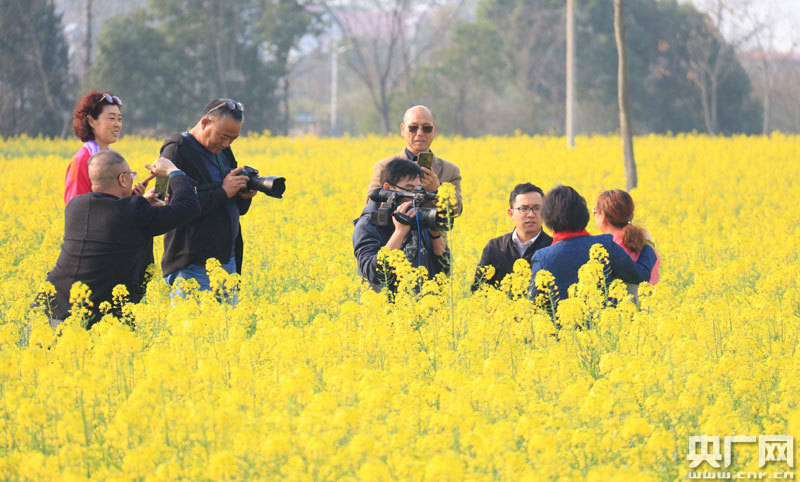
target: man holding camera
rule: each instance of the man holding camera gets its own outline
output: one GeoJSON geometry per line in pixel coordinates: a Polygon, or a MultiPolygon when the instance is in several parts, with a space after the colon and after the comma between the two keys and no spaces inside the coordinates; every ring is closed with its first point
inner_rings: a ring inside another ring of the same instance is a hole
{"type": "Polygon", "coordinates": [[[393,159],[397,157],[403,157],[420,165],[422,172],[421,183],[425,190],[436,193],[441,183],[449,182],[453,184],[456,190],[457,204],[454,214],[459,215],[462,211],[461,186],[461,177],[459,167],[432,154],[430,147],[436,135],[437,129],[432,112],[428,107],[421,105],[410,107],[405,113],[401,125],[401,135],[406,139],[406,148],[400,154],[381,160],[374,165],[372,177],[368,186],[368,193],[381,186],[380,177],[384,167],[393,159]],[[423,160],[423,153],[430,153],[430,165],[425,167],[423,160]]]}
{"type": "Polygon", "coordinates": [[[138,302],[145,293],[146,269],[153,261],[153,237],[162,234],[191,219],[200,213],[200,205],[190,180],[170,161],[162,157],[146,167],[156,176],[169,177],[173,189],[170,205],[166,206],[151,198],[132,195],[135,174],[121,155],[115,151],[100,151],[90,159],[88,169],[92,192],[77,196],[70,201],[65,210],[65,227],[63,244],[55,267],[46,278],[55,288],[55,298],[46,300],[47,294],[38,294],[38,304],[46,306],[52,327],[56,328],[69,314],[71,286],[77,281],[87,284],[91,291],[90,299],[92,306],[87,323],[87,329],[98,320],[100,304],[105,301],[112,302],[112,289],[120,283],[128,289],[130,302],[138,302]]]}
{"type": "Polygon", "coordinates": [[[162,260],[162,271],[167,282],[172,286],[177,279],[195,279],[202,289],[211,289],[205,265],[208,258],[217,258],[228,273],[241,273],[243,252],[243,243],[239,217],[247,213],[256,190],[246,190],[249,178],[242,174],[243,167],[238,167],[230,145],[239,135],[243,120],[243,105],[231,99],[215,99],[206,106],[199,121],[189,131],[169,137],[161,147],[161,155],[173,161],[177,167],[185,172],[194,184],[201,207],[200,216],[187,224],[167,233],[164,238],[164,252],[162,260]]]}
{"type": "Polygon", "coordinates": [[[490,240],[484,249],[476,271],[475,278],[471,288],[473,292],[477,290],[482,282],[498,287],[505,276],[513,271],[513,266],[517,259],[523,258],[530,263],[534,252],[551,244],[553,239],[542,230],[542,224],[541,211],[544,193],[540,188],[530,183],[523,183],[515,186],[510,195],[508,215],[514,223],[515,229],[511,232],[499,237],[490,240]],[[494,266],[494,274],[488,278],[484,276],[482,268],[489,265],[494,266]]]}
{"type": "Polygon", "coordinates": [[[375,291],[380,291],[385,285],[392,292],[396,290],[396,283],[394,277],[387,273],[388,269],[378,264],[377,254],[381,247],[385,246],[390,250],[402,250],[413,267],[426,266],[430,278],[441,272],[449,273],[449,260],[447,244],[440,231],[418,222],[414,198],[407,197],[422,181],[423,172],[418,165],[403,156],[392,159],[386,164],[380,175],[380,184],[385,193],[390,195],[391,201],[385,201],[381,204],[375,200],[370,200],[359,218],[354,221],[353,245],[358,267],[359,274],[367,280],[375,291]],[[380,215],[382,211],[391,210],[391,222],[380,215]]]}

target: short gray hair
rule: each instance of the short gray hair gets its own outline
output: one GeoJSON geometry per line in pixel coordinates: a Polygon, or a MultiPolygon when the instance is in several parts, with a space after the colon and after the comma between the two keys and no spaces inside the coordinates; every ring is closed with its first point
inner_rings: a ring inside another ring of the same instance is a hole
{"type": "Polygon", "coordinates": [[[243,122],[244,109],[242,104],[232,99],[224,98],[219,98],[211,101],[203,110],[202,116],[214,119],[220,119],[228,117],[240,123],[243,122]]]}
{"type": "Polygon", "coordinates": [[[101,185],[103,180],[116,179],[119,175],[118,169],[120,165],[126,164],[126,160],[116,151],[106,150],[95,154],[90,158],[88,166],[90,181],[94,184],[101,185]]]}

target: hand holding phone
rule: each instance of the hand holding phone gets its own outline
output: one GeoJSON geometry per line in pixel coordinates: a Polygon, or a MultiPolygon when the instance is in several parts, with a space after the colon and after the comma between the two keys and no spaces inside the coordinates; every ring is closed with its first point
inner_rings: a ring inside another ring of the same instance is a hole
{"type": "Polygon", "coordinates": [[[433,152],[423,152],[417,155],[417,159],[419,167],[424,167],[431,170],[433,159],[433,152]]]}

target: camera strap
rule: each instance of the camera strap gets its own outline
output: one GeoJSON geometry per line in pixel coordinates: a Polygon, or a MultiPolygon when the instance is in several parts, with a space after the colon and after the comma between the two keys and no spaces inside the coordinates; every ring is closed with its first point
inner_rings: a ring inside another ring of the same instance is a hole
{"type": "Polygon", "coordinates": [[[224,178],[227,173],[224,166],[220,156],[221,156],[222,152],[215,154],[215,158],[217,162],[221,176],[224,178]]]}
{"type": "Polygon", "coordinates": [[[417,208],[415,198],[411,201],[415,211],[415,216],[417,228],[417,266],[421,266],[421,251],[422,235],[418,213],[416,213],[417,208]]]}

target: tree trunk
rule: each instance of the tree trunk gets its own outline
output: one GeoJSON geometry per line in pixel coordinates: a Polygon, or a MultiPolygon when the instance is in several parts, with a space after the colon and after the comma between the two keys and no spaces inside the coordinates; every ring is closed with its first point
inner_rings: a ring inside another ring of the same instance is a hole
{"type": "Polygon", "coordinates": [[[624,164],[627,183],[627,191],[637,187],[637,174],[633,148],[632,130],[630,119],[630,107],[627,77],[627,59],[624,18],[624,0],[614,0],[614,23],[617,49],[618,53],[618,99],[620,115],[620,130],[623,142],[624,164]]]}
{"type": "Polygon", "coordinates": [[[282,128],[282,136],[288,136],[291,124],[291,117],[289,97],[290,97],[290,82],[288,72],[283,79],[283,84],[282,101],[284,113],[284,120],[282,128]]]}
{"type": "Polygon", "coordinates": [[[709,98],[707,83],[706,85],[707,80],[705,75],[700,76],[700,84],[699,82],[701,97],[701,103],[703,110],[704,119],[704,123],[706,127],[706,130],[709,135],[714,135],[714,130],[713,126],[709,98]]]}
{"type": "Polygon", "coordinates": [[[769,127],[770,103],[770,99],[769,90],[765,89],[763,97],[763,106],[764,104],[762,123],[762,135],[769,136],[770,132],[769,127]]]}
{"type": "Polygon", "coordinates": [[[217,14],[215,17],[215,21],[217,28],[214,30],[218,33],[214,37],[215,54],[216,60],[217,81],[219,90],[217,95],[223,97],[227,97],[228,95],[225,77],[225,69],[223,61],[223,49],[221,44],[223,35],[220,23],[222,23],[224,18],[223,3],[219,2],[216,4],[217,10],[217,14]]]}
{"type": "Polygon", "coordinates": [[[714,74],[711,79],[710,94],[711,129],[711,134],[715,135],[719,132],[718,119],[718,82],[719,74],[716,68],[714,74]]]}
{"type": "Polygon", "coordinates": [[[566,9],[566,108],[566,115],[565,130],[568,147],[574,147],[574,110],[575,88],[575,39],[574,0],[567,0],[566,9]]]}

